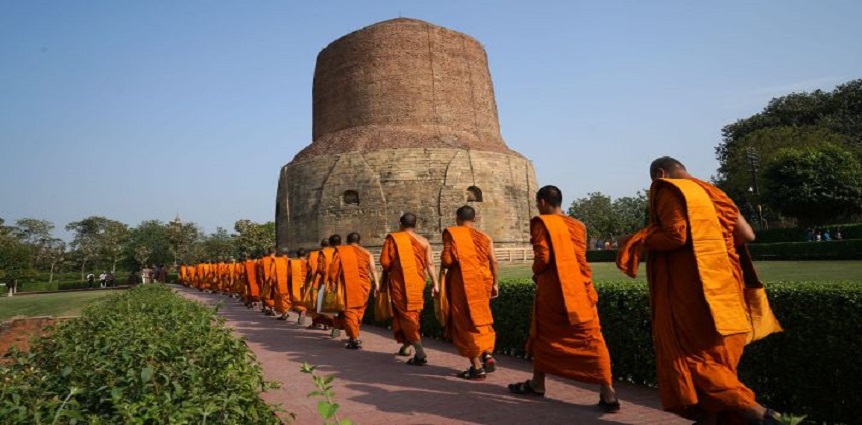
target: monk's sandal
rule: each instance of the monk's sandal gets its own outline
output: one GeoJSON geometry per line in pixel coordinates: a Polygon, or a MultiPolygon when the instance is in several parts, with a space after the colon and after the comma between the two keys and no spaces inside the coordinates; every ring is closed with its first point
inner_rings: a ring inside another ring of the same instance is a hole
{"type": "Polygon", "coordinates": [[[496,369],[496,361],[490,353],[483,353],[482,358],[483,368],[485,372],[490,373],[494,372],[496,369]]]}
{"type": "Polygon", "coordinates": [[[618,399],[614,399],[614,401],[610,402],[606,402],[603,397],[600,396],[600,400],[598,406],[607,413],[615,413],[620,411],[620,404],[618,399]]]}
{"type": "Polygon", "coordinates": [[[415,356],[411,358],[406,362],[407,365],[418,366],[423,366],[427,364],[428,363],[427,358],[428,357],[419,357],[415,356]]]}
{"type": "Polygon", "coordinates": [[[351,340],[346,343],[345,348],[348,349],[357,350],[362,349],[362,342],[359,340],[351,340]]]}
{"type": "Polygon", "coordinates": [[[472,366],[467,370],[456,375],[462,379],[473,380],[485,380],[487,376],[486,371],[482,368],[477,369],[472,366]]]}

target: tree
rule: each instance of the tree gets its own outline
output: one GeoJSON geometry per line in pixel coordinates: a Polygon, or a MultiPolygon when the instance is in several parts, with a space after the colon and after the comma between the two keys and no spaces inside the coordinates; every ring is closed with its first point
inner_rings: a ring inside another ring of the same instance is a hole
{"type": "Polygon", "coordinates": [[[16,225],[12,229],[12,234],[21,242],[29,246],[30,250],[30,262],[31,268],[36,269],[42,268],[44,262],[48,254],[47,251],[57,238],[52,237],[51,232],[55,227],[50,221],[31,218],[24,218],[16,221],[16,225]]]}
{"type": "Polygon", "coordinates": [[[53,276],[57,265],[61,263],[65,259],[66,253],[66,244],[61,240],[53,237],[46,245],[44,256],[45,262],[46,260],[50,267],[49,283],[53,283],[53,276]]]}
{"type": "Polygon", "coordinates": [[[186,263],[193,260],[195,245],[200,241],[202,232],[195,223],[182,223],[177,220],[169,223],[169,238],[171,250],[174,257],[173,261],[186,263]]]}
{"type": "Polygon", "coordinates": [[[201,243],[201,250],[200,254],[207,260],[226,260],[235,256],[236,250],[235,243],[235,238],[228,234],[227,230],[221,227],[217,227],[216,232],[206,237],[201,243]]]}
{"type": "Polygon", "coordinates": [[[265,256],[267,249],[275,245],[275,223],[271,221],[263,224],[258,224],[246,219],[235,221],[234,229],[238,234],[236,237],[236,250],[239,255],[248,258],[265,256]]]}
{"type": "Polygon", "coordinates": [[[103,254],[111,263],[111,274],[116,273],[116,265],[122,258],[126,244],[129,242],[130,234],[128,226],[120,222],[112,220],[107,220],[104,224],[104,231],[101,240],[101,250],[103,254]]]}
{"type": "Polygon", "coordinates": [[[99,252],[100,244],[99,239],[103,230],[104,223],[107,219],[103,217],[94,216],[86,218],[80,221],[70,223],[64,228],[75,233],[70,246],[75,250],[81,264],[81,281],[85,281],[85,273],[86,265],[95,261],[99,252]]]}
{"type": "Polygon", "coordinates": [[[150,262],[161,264],[171,264],[174,260],[174,256],[171,249],[170,232],[169,226],[158,220],[146,220],[141,223],[130,231],[130,240],[126,251],[127,257],[134,262],[136,267],[141,268],[150,262]]]}
{"type": "Polygon", "coordinates": [[[32,275],[31,254],[28,246],[19,240],[14,234],[15,229],[11,227],[2,225],[6,222],[0,217],[0,280],[8,282],[14,282],[19,279],[32,275]]]}
{"type": "Polygon", "coordinates": [[[646,197],[641,191],[634,197],[624,197],[613,200],[609,197],[599,192],[587,193],[587,198],[580,198],[573,201],[568,211],[568,215],[576,218],[584,223],[587,229],[588,237],[596,239],[615,239],[620,236],[631,233],[643,226],[646,207],[646,197]]]}
{"type": "Polygon", "coordinates": [[[802,224],[809,225],[833,222],[846,219],[862,212],[862,165],[848,150],[836,145],[824,145],[819,147],[799,148],[790,148],[782,150],[764,173],[764,200],[784,214],[797,218],[802,224]]]}
{"type": "Polygon", "coordinates": [[[722,130],[723,140],[716,149],[716,156],[720,166],[714,182],[729,195],[739,202],[744,198],[749,187],[753,186],[751,168],[748,157],[749,148],[758,154],[761,168],[767,168],[780,150],[791,147],[802,148],[815,145],[832,144],[842,146],[858,159],[862,161],[862,78],[838,86],[831,93],[818,90],[808,93],[794,93],[774,99],[759,113],[726,126],[722,130]]]}

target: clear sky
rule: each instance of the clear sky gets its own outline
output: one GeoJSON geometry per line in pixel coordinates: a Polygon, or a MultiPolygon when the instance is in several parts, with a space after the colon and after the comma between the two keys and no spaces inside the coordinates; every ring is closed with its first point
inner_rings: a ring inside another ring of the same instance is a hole
{"type": "Polygon", "coordinates": [[[794,91],[830,90],[842,82],[862,76],[862,1],[570,1],[548,2],[482,1],[88,1],[72,2],[12,0],[0,4],[0,215],[8,223],[23,217],[46,218],[60,227],[93,214],[135,225],[146,219],[172,220],[176,213],[210,232],[244,218],[260,222],[272,220],[279,168],[311,141],[311,83],[317,53],[335,38],[376,22],[401,16],[420,19],[469,34],[483,43],[488,53],[504,140],[534,162],[540,184],[560,185],[567,202],[597,190],[618,198],[648,187],[648,162],[661,154],[679,157],[697,177],[709,178],[717,168],[714,153],[722,126],[760,111],[771,98],[794,91]]]}

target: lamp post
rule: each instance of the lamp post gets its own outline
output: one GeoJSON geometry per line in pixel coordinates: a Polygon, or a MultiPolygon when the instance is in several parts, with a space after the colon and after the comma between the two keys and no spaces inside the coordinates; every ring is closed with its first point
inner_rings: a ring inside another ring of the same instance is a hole
{"type": "Polygon", "coordinates": [[[760,202],[760,195],[757,180],[757,168],[759,164],[759,158],[757,153],[752,146],[747,149],[747,158],[749,162],[752,178],[753,187],[749,187],[749,192],[754,194],[756,202],[756,209],[759,228],[762,232],[765,228],[762,211],[762,206],[760,202]]]}

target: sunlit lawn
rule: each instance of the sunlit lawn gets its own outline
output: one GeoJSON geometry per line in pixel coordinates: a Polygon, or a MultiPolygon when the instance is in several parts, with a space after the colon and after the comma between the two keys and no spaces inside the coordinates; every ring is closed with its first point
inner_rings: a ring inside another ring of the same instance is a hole
{"type": "MultiPolygon", "coordinates": [[[[756,262],[755,266],[761,279],[766,282],[773,281],[834,281],[841,280],[862,282],[862,261],[813,261],[803,262],[781,261],[769,261],[767,262],[756,262]]],[[[616,267],[614,263],[591,263],[594,281],[611,280],[625,280],[629,278],[621,273],[616,267]]],[[[509,265],[501,262],[501,278],[531,278],[530,264],[509,265]]],[[[637,279],[645,281],[645,265],[641,264],[637,279]]]]}
{"type": "Polygon", "coordinates": [[[77,315],[87,305],[109,294],[117,292],[112,290],[104,290],[100,291],[94,291],[59,293],[35,295],[18,295],[11,297],[0,297],[0,321],[4,321],[12,317],[19,316],[31,317],[38,316],[64,316],[77,315]]]}

